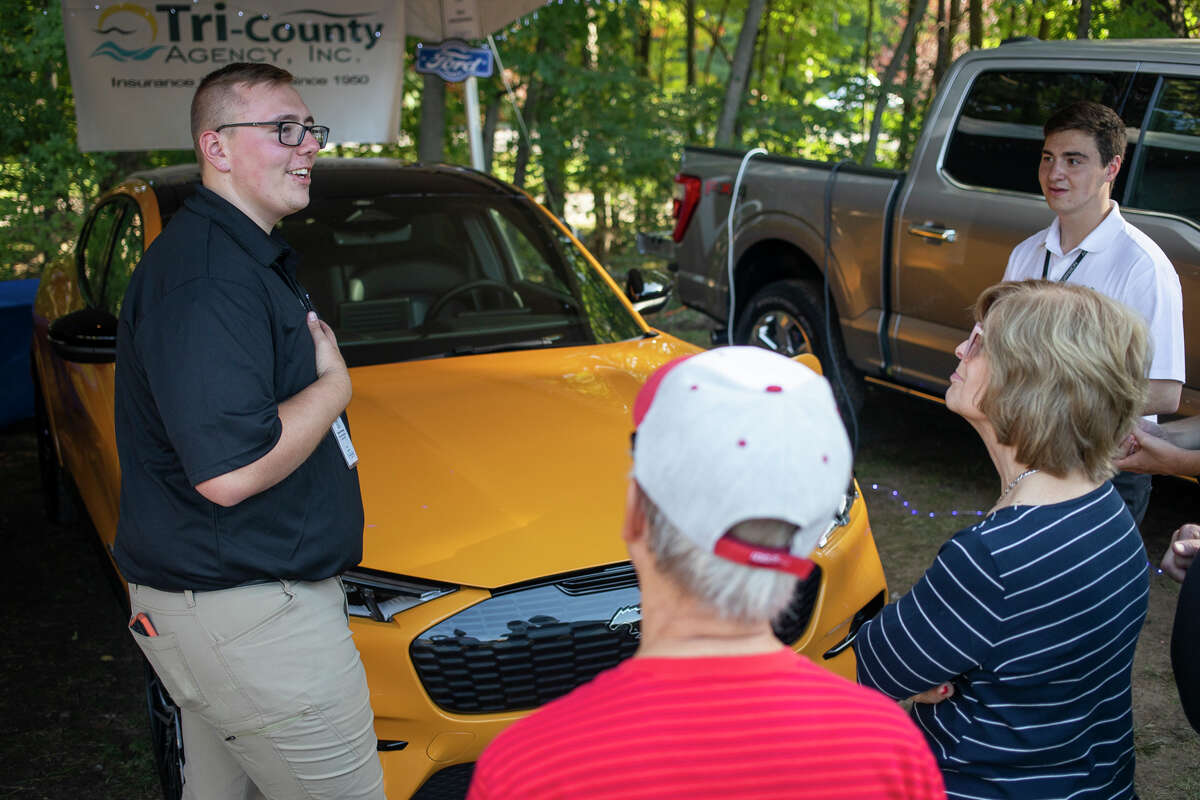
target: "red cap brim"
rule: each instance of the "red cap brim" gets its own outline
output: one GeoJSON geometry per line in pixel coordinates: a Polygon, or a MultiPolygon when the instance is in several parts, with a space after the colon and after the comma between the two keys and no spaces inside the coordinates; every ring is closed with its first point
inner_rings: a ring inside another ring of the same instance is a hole
{"type": "Polygon", "coordinates": [[[814,563],[808,558],[798,557],[783,549],[752,545],[726,535],[717,541],[714,551],[716,555],[732,561],[750,566],[774,569],[792,574],[802,579],[808,578],[814,567],[814,563]]]}

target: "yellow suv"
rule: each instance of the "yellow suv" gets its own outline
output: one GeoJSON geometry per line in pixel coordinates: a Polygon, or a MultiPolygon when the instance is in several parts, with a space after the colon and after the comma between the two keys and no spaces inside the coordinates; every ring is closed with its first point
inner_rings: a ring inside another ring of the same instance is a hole
{"type": "MultiPolygon", "coordinates": [[[[355,639],[366,668],[389,798],[462,795],[479,752],[505,725],[632,655],[639,641],[638,587],[619,535],[629,456],[630,408],[638,388],[658,365],[696,348],[647,326],[636,309],[653,309],[667,302],[663,285],[635,278],[624,293],[561,223],[527,195],[493,177],[463,168],[406,166],[389,160],[318,160],[308,208],[282,221],[281,233],[302,255],[300,278],[320,312],[335,330],[355,387],[351,409],[365,510],[364,559],[344,576],[355,639]]],[[[198,183],[196,167],[177,167],[136,174],[98,200],[72,256],[44,271],[35,305],[33,353],[42,466],[52,511],[72,496],[72,481],[105,547],[111,548],[117,525],[119,473],[113,430],[113,371],[116,319],[126,284],[142,253],[198,183]]],[[[827,534],[815,559],[818,566],[775,627],[780,640],[852,679],[855,661],[847,637],[885,601],[884,580],[864,506],[852,484],[838,525],[827,534]]],[[[178,796],[182,742],[170,699],[148,671],[148,692],[157,763],[167,797],[178,796]]]]}

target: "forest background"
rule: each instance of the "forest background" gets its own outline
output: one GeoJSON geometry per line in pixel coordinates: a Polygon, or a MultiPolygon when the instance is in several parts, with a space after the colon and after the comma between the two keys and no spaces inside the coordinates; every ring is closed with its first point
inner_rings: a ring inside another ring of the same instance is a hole
{"type": "MultiPolygon", "coordinates": [[[[628,258],[636,231],[668,228],[672,182],[684,144],[767,149],[774,154],[906,168],[929,103],[953,59],[969,49],[996,46],[1010,37],[1032,36],[1044,39],[1200,36],[1200,0],[559,0],[501,30],[495,37],[512,95],[499,74],[480,82],[487,169],[533,194],[557,213],[572,220],[602,264],[628,258]]],[[[193,161],[191,151],[79,152],[59,0],[0,0],[0,114],[0,253],[0,279],[36,277],[48,261],[71,250],[89,202],[132,170],[193,161]]],[[[385,155],[408,161],[470,163],[462,86],[415,73],[411,62],[416,40],[409,38],[401,129],[391,145],[330,146],[325,153],[346,156],[385,155]]]]}

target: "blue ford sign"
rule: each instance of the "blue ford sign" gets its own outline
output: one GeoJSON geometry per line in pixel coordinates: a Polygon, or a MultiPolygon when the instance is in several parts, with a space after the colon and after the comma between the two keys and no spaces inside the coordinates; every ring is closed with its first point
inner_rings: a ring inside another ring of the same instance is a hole
{"type": "Polygon", "coordinates": [[[486,48],[474,48],[459,40],[448,40],[435,45],[423,44],[417,49],[416,72],[436,74],[449,82],[460,82],[471,76],[483,78],[491,76],[493,69],[493,60],[491,51],[486,48]]]}

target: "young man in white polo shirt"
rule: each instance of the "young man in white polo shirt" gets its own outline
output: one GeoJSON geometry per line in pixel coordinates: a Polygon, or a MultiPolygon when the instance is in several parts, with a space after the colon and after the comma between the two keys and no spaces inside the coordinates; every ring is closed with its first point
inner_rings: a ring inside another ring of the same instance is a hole
{"type": "MultiPolygon", "coordinates": [[[[1148,236],[1124,220],[1110,191],[1122,165],[1126,142],[1125,124],[1111,108],[1089,101],[1078,101],[1056,111],[1045,124],[1039,181],[1048,205],[1057,215],[1051,225],[1017,245],[1010,255],[1004,280],[1039,278],[1083,284],[1124,303],[1142,314],[1149,327],[1154,351],[1150,371],[1150,389],[1144,413],[1153,421],[1154,415],[1176,412],[1185,375],[1181,288],[1179,278],[1165,254],[1148,236]]],[[[1150,495],[1150,476],[1123,472],[1112,479],[1139,524],[1144,515],[1150,495]]]]}

